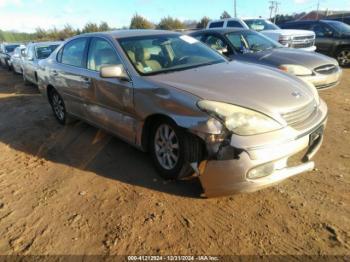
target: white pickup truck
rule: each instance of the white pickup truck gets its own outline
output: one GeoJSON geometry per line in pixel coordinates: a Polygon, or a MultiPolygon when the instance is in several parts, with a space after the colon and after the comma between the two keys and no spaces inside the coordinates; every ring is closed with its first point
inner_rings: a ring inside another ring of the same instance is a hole
{"type": "Polygon", "coordinates": [[[314,31],[302,30],[295,30],[281,29],[276,25],[268,20],[259,18],[260,19],[250,19],[228,18],[229,19],[224,19],[212,21],[208,24],[207,28],[230,28],[235,27],[240,28],[251,29],[257,31],[287,47],[300,49],[308,51],[316,51],[315,40],[316,37],[314,31]]]}

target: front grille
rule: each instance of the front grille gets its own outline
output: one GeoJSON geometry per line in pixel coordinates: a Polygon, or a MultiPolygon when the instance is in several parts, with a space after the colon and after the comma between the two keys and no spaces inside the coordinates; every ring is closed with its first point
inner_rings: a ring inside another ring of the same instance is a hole
{"type": "Polygon", "coordinates": [[[282,114],[282,116],[289,126],[293,127],[293,128],[298,126],[301,124],[313,115],[317,110],[317,105],[315,101],[312,102],[294,111],[282,114]]]}
{"type": "Polygon", "coordinates": [[[314,46],[314,42],[310,42],[312,43],[294,43],[292,44],[292,48],[306,48],[314,46]]]}
{"type": "Polygon", "coordinates": [[[307,48],[311,47],[315,45],[315,36],[311,35],[309,36],[299,36],[293,37],[291,47],[296,48],[307,48]]]}
{"type": "Polygon", "coordinates": [[[312,35],[308,35],[310,36],[297,36],[292,38],[295,40],[311,40],[309,39],[313,40],[316,38],[312,35]]]}
{"type": "Polygon", "coordinates": [[[337,67],[335,65],[329,64],[331,65],[326,65],[315,68],[314,71],[321,74],[331,74],[337,71],[337,67]]]}

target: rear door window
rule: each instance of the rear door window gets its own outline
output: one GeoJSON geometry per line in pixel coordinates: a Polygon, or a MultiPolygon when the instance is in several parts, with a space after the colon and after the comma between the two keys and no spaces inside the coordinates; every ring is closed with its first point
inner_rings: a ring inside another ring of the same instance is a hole
{"type": "Polygon", "coordinates": [[[80,38],[71,41],[66,44],[63,48],[62,53],[60,60],[61,63],[69,65],[78,67],[85,68],[85,54],[87,46],[88,40],[88,38],[80,38]]]}

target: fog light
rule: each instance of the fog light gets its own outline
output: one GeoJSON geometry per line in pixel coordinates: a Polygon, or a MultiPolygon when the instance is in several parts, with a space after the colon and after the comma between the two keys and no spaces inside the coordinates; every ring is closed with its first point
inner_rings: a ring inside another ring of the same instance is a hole
{"type": "Polygon", "coordinates": [[[264,165],[257,167],[253,169],[248,172],[248,178],[251,179],[257,179],[271,175],[274,172],[275,168],[273,161],[272,163],[268,163],[264,165]]]}

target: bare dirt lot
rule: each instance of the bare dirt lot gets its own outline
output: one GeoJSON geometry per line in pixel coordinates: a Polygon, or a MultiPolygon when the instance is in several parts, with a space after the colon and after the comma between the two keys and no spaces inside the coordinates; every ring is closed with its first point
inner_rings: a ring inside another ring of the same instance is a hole
{"type": "Polygon", "coordinates": [[[46,100],[40,96],[35,86],[25,86],[21,77],[0,69],[0,254],[89,254],[143,254],[220,255],[309,254],[350,255],[350,69],[345,69],[343,83],[336,89],[320,92],[330,107],[330,112],[324,145],[316,158],[317,169],[289,180],[280,185],[260,192],[215,199],[200,199],[201,188],[198,181],[166,182],[159,178],[153,168],[148,155],[101,131],[84,123],[79,122],[67,127],[60,126],[56,121],[46,100]]]}

